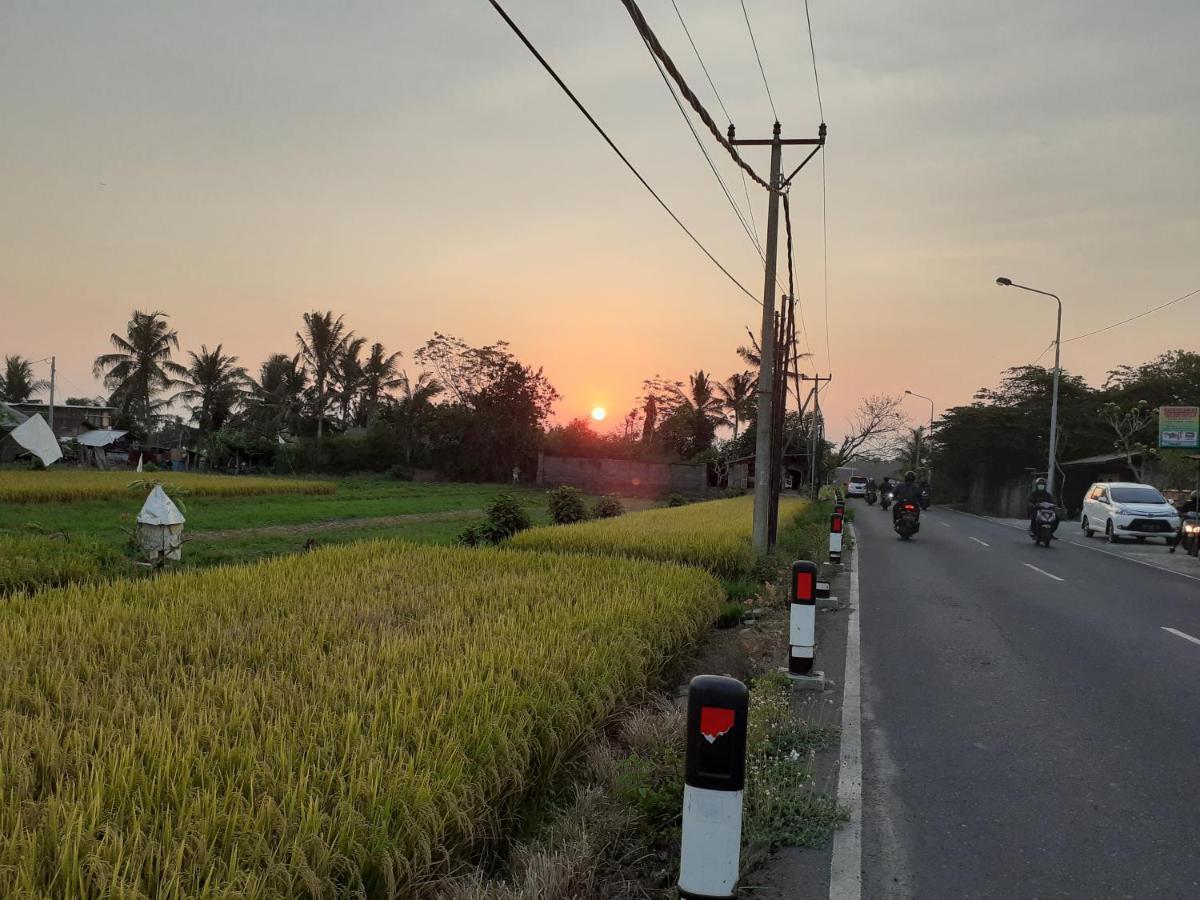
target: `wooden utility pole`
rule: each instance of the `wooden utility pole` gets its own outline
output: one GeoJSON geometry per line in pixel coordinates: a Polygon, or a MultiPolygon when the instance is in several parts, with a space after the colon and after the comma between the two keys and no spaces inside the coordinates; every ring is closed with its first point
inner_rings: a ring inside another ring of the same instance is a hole
{"type": "Polygon", "coordinates": [[[760,343],[760,363],[756,427],[755,482],[752,538],[754,551],[762,556],[768,553],[772,542],[771,515],[772,487],[776,480],[775,461],[772,456],[773,408],[775,404],[775,294],[777,262],[779,197],[787,182],[804,166],[803,162],[785,181],[781,171],[782,146],[787,145],[809,145],[815,147],[808,159],[825,143],[826,127],[822,124],[817,139],[782,139],[780,122],[775,122],[771,139],[735,140],[732,124],[729,131],[730,143],[735,146],[771,146],[770,191],[767,222],[767,235],[760,343]]]}
{"type": "Polygon", "coordinates": [[[810,376],[801,374],[797,376],[801,381],[812,381],[813,385],[811,396],[813,400],[813,412],[810,427],[810,483],[812,495],[815,499],[818,489],[817,482],[819,466],[819,455],[823,434],[819,397],[822,382],[829,383],[832,379],[832,374],[822,377],[818,375],[810,376]]]}

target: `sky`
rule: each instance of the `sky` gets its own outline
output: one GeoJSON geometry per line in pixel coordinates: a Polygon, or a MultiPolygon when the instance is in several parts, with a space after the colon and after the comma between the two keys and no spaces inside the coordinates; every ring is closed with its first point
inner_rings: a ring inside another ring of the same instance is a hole
{"type": "MultiPolygon", "coordinates": [[[[722,379],[744,367],[734,352],[762,311],[704,257],[617,159],[484,0],[177,2],[0,0],[0,354],[57,355],[62,395],[99,393],[90,365],[134,309],[167,311],[185,350],[221,344],[253,371],[270,352],[292,351],[303,312],[333,308],[356,332],[410,356],[436,329],[478,345],[505,338],[523,361],[542,367],[563,396],[556,414],[564,421],[602,404],[617,423],[651,375],[682,379],[700,367],[722,379]]],[[[1157,0],[1139,6],[1078,0],[971,3],[925,0],[810,0],[827,138],[824,221],[820,157],[798,175],[791,191],[797,270],[811,371],[834,374],[822,405],[837,436],[864,395],[913,391],[933,397],[937,410],[966,402],[1007,367],[1035,361],[1054,337],[1054,301],[994,284],[997,274],[1062,295],[1065,339],[1200,288],[1200,53],[1200,3],[1157,0]]],[[[620,3],[504,0],[504,6],[668,204],[751,293],[761,296],[764,269],[620,3]]],[[[676,0],[741,137],[767,137],[774,117],[737,1],[676,0]]],[[[797,0],[745,0],[784,137],[813,137],[820,121],[803,7],[797,0]]],[[[1200,297],[1118,329],[1063,345],[1063,366],[1099,384],[1109,369],[1195,343],[1200,297]]],[[[668,0],[639,0],[652,26],[718,124],[726,121],[668,0]]],[[[748,221],[742,178],[713,140],[704,143],[748,221]]],[[[753,228],[763,240],[767,195],[752,189],[753,228]]],[[[767,149],[744,151],[759,173],[768,169],[767,149]]],[[[916,424],[928,414],[923,400],[904,404],[916,424]]],[[[800,162],[799,147],[784,152],[787,170],[800,162]]]]}

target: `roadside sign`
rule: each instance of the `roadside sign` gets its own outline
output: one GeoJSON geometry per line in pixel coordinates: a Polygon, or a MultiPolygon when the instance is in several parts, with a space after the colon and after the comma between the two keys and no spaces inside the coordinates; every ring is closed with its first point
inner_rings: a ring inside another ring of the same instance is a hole
{"type": "Polygon", "coordinates": [[[1200,407],[1190,406],[1162,406],[1159,413],[1159,436],[1158,447],[1163,448],[1200,448],[1200,407]]]}

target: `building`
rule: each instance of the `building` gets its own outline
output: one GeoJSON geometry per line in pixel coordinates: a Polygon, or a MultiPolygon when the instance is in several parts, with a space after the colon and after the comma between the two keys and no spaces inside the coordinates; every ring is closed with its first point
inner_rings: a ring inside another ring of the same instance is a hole
{"type": "MultiPolygon", "coordinates": [[[[58,438],[74,438],[87,431],[110,428],[115,408],[106,406],[64,405],[66,404],[54,404],[53,429],[58,438]]],[[[50,423],[49,404],[38,402],[25,402],[10,404],[10,408],[27,417],[37,414],[50,423]]]]}

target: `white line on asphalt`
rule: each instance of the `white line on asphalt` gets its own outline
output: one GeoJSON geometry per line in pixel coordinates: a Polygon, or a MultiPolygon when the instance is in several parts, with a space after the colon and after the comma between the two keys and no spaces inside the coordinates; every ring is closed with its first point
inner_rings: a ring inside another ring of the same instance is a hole
{"type": "Polygon", "coordinates": [[[948,528],[952,527],[947,523],[939,520],[939,524],[943,526],[948,528]]]}
{"type": "Polygon", "coordinates": [[[1043,575],[1063,583],[1065,579],[1052,574],[1029,563],[1024,563],[1025,566],[1043,575]]]}
{"type": "Polygon", "coordinates": [[[991,545],[973,536],[969,539],[973,541],[980,544],[985,547],[989,547],[991,545]]]}
{"type": "Polygon", "coordinates": [[[862,544],[856,540],[854,528],[850,526],[853,548],[850,564],[850,591],[843,693],[842,730],[837,797],[839,806],[849,811],[849,821],[834,834],[832,847],[829,900],[862,900],[862,768],[861,683],[859,560],[862,544]]]}
{"type": "Polygon", "coordinates": [[[1170,627],[1162,626],[1162,630],[1166,631],[1179,637],[1194,643],[1200,645],[1200,639],[1186,633],[1170,627]]]}

